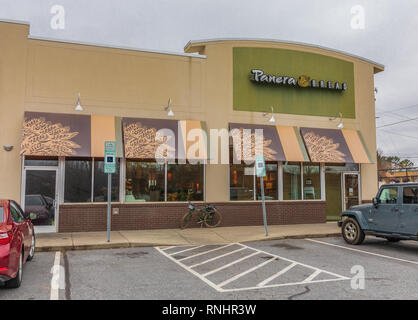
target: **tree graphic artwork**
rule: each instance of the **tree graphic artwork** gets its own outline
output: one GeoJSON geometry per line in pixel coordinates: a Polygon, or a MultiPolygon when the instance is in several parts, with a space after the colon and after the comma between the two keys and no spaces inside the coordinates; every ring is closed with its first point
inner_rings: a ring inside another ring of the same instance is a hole
{"type": "Polygon", "coordinates": [[[304,135],[304,139],[309,152],[310,157],[312,162],[345,162],[344,158],[346,155],[338,150],[340,146],[339,142],[335,144],[333,138],[328,138],[324,136],[319,136],[312,132],[309,132],[304,135]]]}
{"type": "Polygon", "coordinates": [[[81,147],[71,139],[79,134],[79,132],[71,132],[70,127],[64,126],[60,123],[54,123],[47,121],[42,117],[39,118],[25,119],[23,127],[23,138],[21,146],[21,154],[29,155],[58,156],[69,156],[77,153],[76,149],[81,147]]]}
{"type": "Polygon", "coordinates": [[[125,153],[127,158],[159,159],[163,159],[169,157],[174,158],[175,149],[169,143],[173,137],[169,136],[162,136],[156,128],[148,128],[140,124],[142,123],[133,123],[128,125],[124,126],[125,153]],[[164,147],[159,147],[164,144],[164,147]]]}
{"type": "Polygon", "coordinates": [[[275,161],[275,156],[277,152],[270,147],[272,140],[266,139],[265,140],[263,136],[263,143],[259,145],[255,143],[255,133],[251,133],[251,148],[247,148],[244,151],[244,139],[243,128],[239,128],[238,130],[232,130],[231,133],[233,143],[234,153],[236,154],[241,148],[241,160],[254,160],[255,155],[264,155],[266,161],[275,161]],[[237,145],[241,142],[241,146],[237,145]]]}

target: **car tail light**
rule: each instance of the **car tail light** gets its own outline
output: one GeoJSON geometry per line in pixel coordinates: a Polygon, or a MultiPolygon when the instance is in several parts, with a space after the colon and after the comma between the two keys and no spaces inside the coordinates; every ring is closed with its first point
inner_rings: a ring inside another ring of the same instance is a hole
{"type": "Polygon", "coordinates": [[[7,233],[0,233],[0,245],[8,244],[11,240],[11,234],[7,233]]]}

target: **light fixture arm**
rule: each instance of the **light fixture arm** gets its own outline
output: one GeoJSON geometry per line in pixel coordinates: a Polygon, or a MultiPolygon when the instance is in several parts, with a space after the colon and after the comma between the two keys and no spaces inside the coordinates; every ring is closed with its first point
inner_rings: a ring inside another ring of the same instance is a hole
{"type": "Polygon", "coordinates": [[[171,103],[172,101],[170,97],[167,104],[168,105],[164,107],[165,112],[166,111],[168,110],[168,116],[172,117],[173,115],[174,117],[174,113],[171,106],[171,103]]]}

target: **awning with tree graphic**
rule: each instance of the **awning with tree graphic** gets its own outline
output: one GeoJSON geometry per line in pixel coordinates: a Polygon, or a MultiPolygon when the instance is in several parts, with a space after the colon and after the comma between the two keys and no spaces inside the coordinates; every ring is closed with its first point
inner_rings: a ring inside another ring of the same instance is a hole
{"type": "Polygon", "coordinates": [[[300,128],[300,130],[311,160],[313,162],[344,163],[373,163],[373,159],[368,151],[360,132],[355,130],[351,130],[345,129],[341,130],[335,129],[311,128],[300,128]]]}
{"type": "Polygon", "coordinates": [[[33,112],[25,112],[24,117],[23,130],[23,134],[21,146],[21,154],[25,155],[38,156],[95,157],[104,157],[104,141],[117,141],[117,157],[122,157],[121,124],[120,118],[109,116],[104,116],[68,114],[33,112]]]}
{"type": "Polygon", "coordinates": [[[250,124],[230,123],[229,126],[230,133],[232,136],[232,143],[234,156],[243,160],[248,159],[253,159],[258,153],[264,155],[266,161],[301,161],[299,162],[310,161],[299,133],[296,127],[286,126],[277,126],[250,124]],[[263,143],[258,144],[257,142],[256,144],[257,136],[256,130],[262,130],[263,143]],[[244,148],[245,139],[248,139],[248,147],[244,148]],[[242,155],[239,157],[239,151],[242,155]],[[251,149],[249,147],[251,142],[251,149]]]}
{"type": "Polygon", "coordinates": [[[192,120],[181,120],[138,118],[123,118],[122,122],[123,130],[123,137],[125,153],[125,158],[147,159],[151,160],[156,159],[160,159],[173,160],[177,159],[190,160],[203,160],[207,159],[207,145],[206,130],[204,122],[192,120]]]}

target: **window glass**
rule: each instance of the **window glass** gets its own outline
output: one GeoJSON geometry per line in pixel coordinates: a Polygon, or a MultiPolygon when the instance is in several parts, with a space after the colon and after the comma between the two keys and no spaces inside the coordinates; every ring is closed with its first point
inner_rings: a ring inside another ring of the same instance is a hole
{"type": "Polygon", "coordinates": [[[167,201],[204,201],[204,164],[167,164],[167,201]]]}
{"type": "Polygon", "coordinates": [[[254,200],[254,165],[238,164],[230,164],[230,200],[254,200]]]}
{"type": "MultiPolygon", "coordinates": [[[[264,188],[265,200],[277,200],[278,198],[278,166],[279,165],[275,164],[266,163],[266,175],[263,179],[264,188]]],[[[261,201],[261,189],[260,178],[257,177],[257,199],[261,201]]]]}
{"type": "MultiPolygon", "coordinates": [[[[104,163],[103,159],[98,159],[94,158],[94,189],[93,202],[107,202],[108,178],[108,174],[104,172],[104,163]]],[[[111,201],[115,202],[119,201],[119,182],[120,162],[117,158],[116,165],[116,173],[111,175],[111,201]]]]}
{"type": "Polygon", "coordinates": [[[355,163],[346,163],[342,164],[326,164],[325,167],[325,171],[328,172],[340,172],[355,171],[359,171],[359,165],[355,163]]]}
{"type": "Polygon", "coordinates": [[[397,188],[395,187],[391,187],[393,188],[384,188],[381,192],[379,196],[379,202],[383,204],[396,204],[397,202],[397,188]]]}
{"type": "Polygon", "coordinates": [[[22,215],[19,212],[16,207],[12,204],[10,206],[10,211],[12,219],[14,222],[19,223],[23,221],[24,221],[24,219],[22,215]]]}
{"type": "Polygon", "coordinates": [[[301,169],[299,163],[283,163],[283,200],[301,200],[301,169]]]}
{"type": "Polygon", "coordinates": [[[58,166],[58,158],[56,157],[25,157],[24,165],[27,166],[58,166]]]}
{"type": "Polygon", "coordinates": [[[303,164],[303,188],[304,200],[321,200],[321,193],[320,172],[320,168],[319,164],[315,165],[310,165],[312,164],[307,165],[303,164]]]}
{"type": "Polygon", "coordinates": [[[165,166],[156,162],[149,162],[128,160],[126,163],[126,187],[125,202],[163,201],[164,201],[165,185],[165,166]]]}
{"type": "Polygon", "coordinates": [[[42,196],[30,195],[29,196],[25,196],[25,206],[42,206],[43,204],[41,197],[42,196]]]}
{"type": "Polygon", "coordinates": [[[65,181],[64,202],[71,202],[75,203],[80,202],[91,202],[91,194],[92,164],[90,159],[65,159],[65,181]]]}
{"type": "Polygon", "coordinates": [[[0,223],[6,222],[5,221],[4,207],[2,206],[0,206],[0,223]]]}
{"type": "Polygon", "coordinates": [[[418,187],[404,187],[403,190],[403,203],[406,204],[418,204],[418,187]]]}

